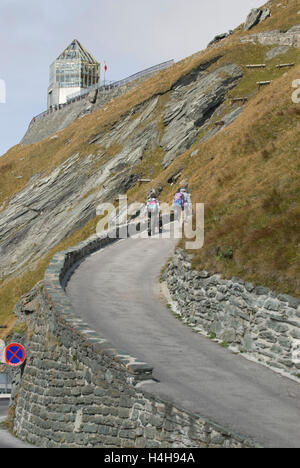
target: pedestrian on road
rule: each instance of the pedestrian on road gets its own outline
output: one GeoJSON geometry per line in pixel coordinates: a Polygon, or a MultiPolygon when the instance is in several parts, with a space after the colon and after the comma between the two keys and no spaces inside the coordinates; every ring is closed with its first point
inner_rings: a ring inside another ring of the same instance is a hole
{"type": "Polygon", "coordinates": [[[180,222],[181,224],[182,214],[182,213],[184,209],[184,198],[180,188],[179,188],[174,196],[173,203],[172,207],[174,211],[175,221],[180,222]]]}
{"type": "Polygon", "coordinates": [[[190,192],[188,189],[188,187],[180,189],[183,196],[184,210],[184,222],[187,222],[190,218],[192,215],[192,201],[190,192]]]}
{"type": "Polygon", "coordinates": [[[146,211],[148,215],[148,236],[150,237],[155,234],[155,233],[157,227],[160,234],[162,230],[162,224],[160,206],[158,199],[157,199],[155,191],[152,191],[147,201],[146,206],[146,211]]]}

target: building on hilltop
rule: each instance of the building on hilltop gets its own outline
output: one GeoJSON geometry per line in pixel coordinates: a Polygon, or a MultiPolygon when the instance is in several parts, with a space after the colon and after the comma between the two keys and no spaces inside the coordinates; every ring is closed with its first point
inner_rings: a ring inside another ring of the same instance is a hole
{"type": "Polygon", "coordinates": [[[50,84],[48,90],[48,108],[61,104],[66,104],[68,96],[81,91],[82,89],[97,85],[100,81],[100,64],[77,40],[73,40],[72,42],[64,51],[53,63],[50,67],[50,84]]]}

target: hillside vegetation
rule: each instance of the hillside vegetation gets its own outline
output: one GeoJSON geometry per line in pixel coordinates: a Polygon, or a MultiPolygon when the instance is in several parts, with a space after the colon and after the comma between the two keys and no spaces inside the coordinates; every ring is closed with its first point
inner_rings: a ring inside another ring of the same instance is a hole
{"type": "MultiPolygon", "coordinates": [[[[73,155],[78,153],[83,160],[92,153],[96,155],[101,153],[101,148],[90,141],[109,131],[135,108],[155,96],[159,96],[159,104],[155,111],[159,120],[160,139],[164,133],[163,118],[170,91],[176,82],[204,63],[211,61],[210,72],[224,65],[236,63],[243,69],[244,75],[232,92],[232,96],[248,96],[249,100],[243,112],[233,124],[204,142],[199,141],[231,108],[229,95],[218,112],[205,127],[192,147],[180,156],[164,171],[161,165],[164,155],[160,147],[149,148],[136,170],[143,177],[152,179],[151,184],[132,187],[128,193],[130,200],[143,202],[150,187],[161,187],[160,201],[171,202],[175,187],[169,183],[174,175],[181,173],[179,180],[187,180],[195,202],[202,202],[206,204],[205,243],[204,248],[194,253],[194,267],[222,273],[226,278],[235,276],[300,297],[300,231],[299,227],[300,199],[300,107],[291,101],[292,81],[299,78],[299,49],[290,48],[286,54],[265,62],[265,55],[272,47],[239,42],[242,36],[275,29],[285,30],[300,23],[299,2],[295,0],[282,0],[266,4],[271,8],[272,16],[246,33],[240,27],[229,37],[215,46],[193,55],[151,78],[129,92],[109,103],[103,108],[77,121],[57,134],[58,138],[51,138],[30,146],[17,145],[0,159],[1,184],[0,189],[0,214],[5,211],[8,201],[25,187],[34,175],[39,174],[45,176],[73,155]],[[244,66],[250,63],[268,63],[265,70],[249,70],[244,66]],[[297,64],[295,68],[278,70],[275,64],[293,62],[297,64]],[[272,85],[258,90],[256,81],[273,79],[272,85]]],[[[27,271],[18,276],[1,278],[0,289],[0,324],[13,325],[13,308],[19,297],[41,279],[51,257],[54,253],[77,243],[95,232],[96,218],[68,237],[60,240],[47,256],[42,257],[38,265],[28,265],[27,271]]],[[[105,162],[115,157],[121,148],[116,145],[108,149],[105,162]]],[[[100,158],[93,170],[99,170],[104,161],[100,158]]]]}
{"type": "MultiPolygon", "coordinates": [[[[171,177],[172,173],[182,170],[182,178],[188,180],[194,201],[203,202],[206,206],[205,233],[205,247],[195,254],[194,265],[199,269],[204,268],[214,272],[220,272],[227,278],[236,276],[300,297],[300,160],[299,156],[300,144],[300,106],[291,102],[291,82],[298,76],[295,70],[277,81],[270,87],[262,91],[249,103],[245,112],[230,127],[206,142],[195,146],[176,161],[172,168],[158,178],[157,184],[163,184],[171,177]],[[198,147],[199,152],[195,158],[189,157],[198,147]]],[[[171,200],[171,191],[168,186],[164,191],[164,196],[171,200]]]]}

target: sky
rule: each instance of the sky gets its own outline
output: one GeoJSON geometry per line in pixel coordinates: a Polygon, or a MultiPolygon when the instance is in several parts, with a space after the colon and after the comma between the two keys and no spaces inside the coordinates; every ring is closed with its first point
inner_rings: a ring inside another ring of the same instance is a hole
{"type": "Polygon", "coordinates": [[[119,80],[146,68],[171,59],[179,60],[205,48],[215,35],[233,29],[244,22],[250,10],[264,4],[263,0],[100,0],[0,0],[0,156],[10,148],[20,142],[33,116],[43,112],[47,106],[47,90],[49,83],[49,66],[73,39],[77,39],[102,63],[106,61],[108,68],[106,79],[112,81],[119,80]],[[4,100],[4,86],[6,91],[5,104],[4,100]]]}

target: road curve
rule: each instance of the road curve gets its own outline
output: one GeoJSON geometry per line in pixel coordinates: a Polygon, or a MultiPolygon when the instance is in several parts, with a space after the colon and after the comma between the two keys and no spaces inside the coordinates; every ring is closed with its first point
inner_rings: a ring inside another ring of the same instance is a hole
{"type": "Polygon", "coordinates": [[[298,384],[275,373],[270,370],[238,356],[197,334],[177,320],[167,308],[159,292],[158,280],[161,269],[174,250],[174,242],[169,240],[145,239],[128,239],[111,245],[87,258],[78,268],[71,278],[66,291],[77,313],[95,330],[105,337],[116,347],[154,366],[153,376],[160,382],[145,384],[145,388],[162,398],[166,398],[179,406],[209,419],[235,432],[249,437],[265,447],[300,448],[300,389],[298,384]]]}

